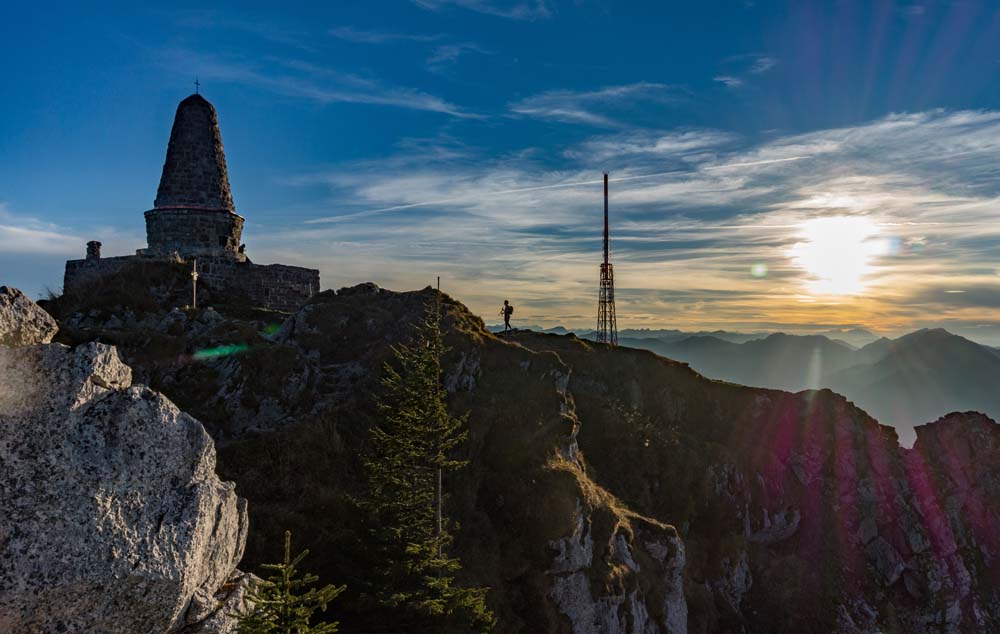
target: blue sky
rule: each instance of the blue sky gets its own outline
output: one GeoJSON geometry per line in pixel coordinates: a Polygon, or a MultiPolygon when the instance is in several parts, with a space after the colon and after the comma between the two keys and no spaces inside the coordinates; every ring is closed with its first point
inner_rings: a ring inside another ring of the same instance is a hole
{"type": "Polygon", "coordinates": [[[328,288],[370,280],[397,290],[422,287],[441,274],[444,288],[491,321],[502,298],[510,298],[522,323],[587,327],[594,322],[600,242],[600,173],[609,172],[620,326],[808,330],[857,324],[890,334],[923,326],[940,326],[1000,344],[1000,5],[994,2],[767,2],[639,3],[473,0],[415,0],[411,2],[255,3],[146,7],[122,3],[87,9],[71,4],[7,6],[0,30],[4,98],[0,101],[0,280],[35,295],[60,285],[63,260],[83,255],[86,239],[101,239],[106,255],[128,254],[145,244],[142,212],[152,205],[176,103],[192,91],[195,76],[219,113],[237,211],[247,218],[244,240],[252,260],[317,266],[328,288]]]}

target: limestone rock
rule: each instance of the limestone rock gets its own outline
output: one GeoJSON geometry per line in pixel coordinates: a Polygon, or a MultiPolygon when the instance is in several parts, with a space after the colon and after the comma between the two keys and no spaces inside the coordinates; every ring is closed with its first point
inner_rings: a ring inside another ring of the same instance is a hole
{"type": "MultiPolygon", "coordinates": [[[[175,632],[192,625],[189,617],[199,616],[195,597],[214,597],[234,571],[244,549],[248,526],[245,500],[236,495],[233,484],[220,481],[215,474],[215,448],[204,427],[157,392],[131,383],[131,372],[111,346],[91,342],[73,349],[55,343],[16,349],[0,347],[0,505],[0,632],[98,632],[102,633],[175,632]]],[[[208,617],[218,611],[201,611],[208,617]]]]}
{"type": "Polygon", "coordinates": [[[18,289],[0,285],[0,345],[15,346],[22,346],[50,342],[58,330],[56,321],[18,289]]]}
{"type": "Polygon", "coordinates": [[[682,573],[685,561],[683,544],[673,528],[638,517],[630,517],[630,527],[618,523],[608,539],[594,540],[592,527],[593,515],[578,501],[573,534],[548,544],[555,555],[547,574],[550,580],[549,596],[562,616],[569,624],[569,631],[578,634],[687,634],[687,604],[684,596],[682,573]],[[596,581],[602,575],[597,571],[607,566],[614,570],[617,581],[612,583],[596,581]],[[638,580],[641,571],[651,583],[648,589],[638,580]]]}

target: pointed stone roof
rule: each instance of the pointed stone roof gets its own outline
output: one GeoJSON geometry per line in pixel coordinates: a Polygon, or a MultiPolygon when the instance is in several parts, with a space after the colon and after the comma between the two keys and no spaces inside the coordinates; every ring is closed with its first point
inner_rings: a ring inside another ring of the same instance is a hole
{"type": "Polygon", "coordinates": [[[178,105],[171,133],[161,179],[154,205],[155,209],[172,208],[214,209],[235,213],[229,183],[224,151],[216,112],[213,106],[199,94],[192,94],[178,105]]]}

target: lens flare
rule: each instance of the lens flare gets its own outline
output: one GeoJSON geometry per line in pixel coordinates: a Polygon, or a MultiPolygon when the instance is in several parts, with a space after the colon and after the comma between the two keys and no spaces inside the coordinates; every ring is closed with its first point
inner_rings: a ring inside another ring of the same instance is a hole
{"type": "Polygon", "coordinates": [[[753,277],[758,278],[763,278],[767,276],[768,272],[768,268],[767,264],[763,263],[754,263],[750,268],[750,272],[753,277]]]}
{"type": "Polygon", "coordinates": [[[271,335],[277,332],[281,328],[281,324],[277,323],[273,323],[265,326],[262,332],[266,335],[271,335]]]}
{"type": "Polygon", "coordinates": [[[213,348],[209,348],[196,351],[192,354],[193,359],[198,360],[228,356],[249,350],[249,346],[245,344],[231,344],[213,348]]]}

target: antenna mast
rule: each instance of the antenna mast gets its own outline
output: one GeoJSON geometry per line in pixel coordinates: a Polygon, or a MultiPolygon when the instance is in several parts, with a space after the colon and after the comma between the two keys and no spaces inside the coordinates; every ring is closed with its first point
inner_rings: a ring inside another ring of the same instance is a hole
{"type": "Polygon", "coordinates": [[[608,174],[604,172],[604,225],[603,260],[600,269],[599,307],[597,329],[597,341],[617,346],[618,342],[614,293],[613,267],[609,259],[609,229],[608,206],[608,174]]]}

